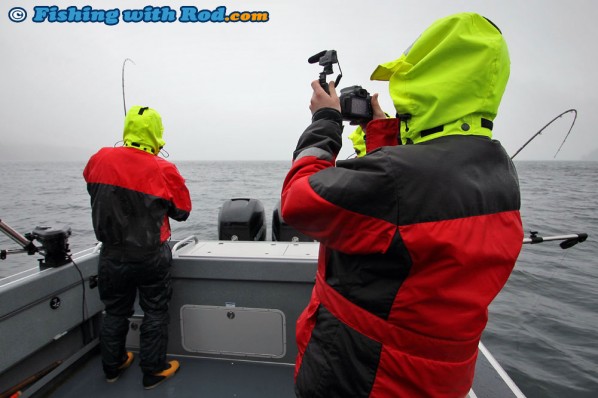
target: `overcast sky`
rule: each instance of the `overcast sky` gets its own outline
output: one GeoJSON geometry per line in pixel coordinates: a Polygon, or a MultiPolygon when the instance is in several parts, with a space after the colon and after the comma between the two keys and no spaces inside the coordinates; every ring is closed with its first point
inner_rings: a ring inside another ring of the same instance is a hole
{"type": "MultiPolygon", "coordinates": [[[[340,1],[309,0],[217,1],[179,0],[3,0],[0,4],[0,117],[1,123],[0,160],[33,159],[86,159],[102,146],[112,146],[121,139],[124,114],[121,76],[123,60],[131,58],[125,69],[126,105],[152,106],[162,114],[169,160],[290,160],[299,135],[310,122],[311,81],[317,79],[321,66],[307,64],[308,57],[324,49],[337,49],[343,73],[340,88],[356,84],[379,94],[383,109],[394,114],[387,83],[368,81],[377,64],[396,59],[434,20],[457,12],[472,11],[486,16],[501,28],[509,46],[511,58],[511,75],[495,124],[494,135],[512,155],[525,141],[559,113],[574,107],[579,113],[575,127],[557,159],[566,160],[582,159],[598,149],[598,141],[593,137],[598,115],[598,81],[596,47],[598,40],[598,2],[590,0],[526,0],[462,1],[430,0],[340,1]],[[168,6],[179,14],[181,5],[213,10],[223,5],[227,11],[267,11],[270,21],[261,23],[127,23],[121,20],[118,24],[32,22],[35,6],[54,6],[61,8],[91,6],[95,9],[141,9],[147,6],[168,6]],[[8,11],[20,6],[29,14],[24,22],[11,22],[8,11]]],[[[571,113],[560,119],[518,155],[518,159],[552,159],[572,121],[571,113]]],[[[350,126],[345,126],[344,148],[338,159],[351,155],[350,126]]]]}

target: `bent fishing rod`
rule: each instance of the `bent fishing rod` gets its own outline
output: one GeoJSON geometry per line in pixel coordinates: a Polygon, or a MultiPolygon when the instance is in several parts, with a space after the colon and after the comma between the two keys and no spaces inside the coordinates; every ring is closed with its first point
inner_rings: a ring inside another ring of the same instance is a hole
{"type": "Polygon", "coordinates": [[[127,62],[128,61],[129,61],[135,65],[136,65],[134,61],[128,58],[127,58],[123,61],[122,70],[122,89],[123,99],[124,113],[126,117],[127,110],[125,96],[125,66],[127,62]]]}
{"type": "Polygon", "coordinates": [[[513,159],[533,140],[538,136],[541,135],[544,130],[555,121],[560,118],[564,115],[570,112],[574,112],[574,117],[570,127],[563,141],[559,147],[553,158],[555,158],[560,151],[571,132],[576,120],[577,116],[577,109],[570,109],[563,112],[554,118],[543,127],[537,132],[516,151],[514,155],[511,156],[511,159],[513,159]]]}

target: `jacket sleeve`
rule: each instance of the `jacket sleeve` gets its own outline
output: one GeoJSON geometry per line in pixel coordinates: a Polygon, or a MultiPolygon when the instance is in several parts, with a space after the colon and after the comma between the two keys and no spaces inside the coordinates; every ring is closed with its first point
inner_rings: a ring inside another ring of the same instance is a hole
{"type": "Polygon", "coordinates": [[[167,216],[177,221],[185,221],[189,216],[192,208],[190,196],[188,189],[185,184],[185,180],[180,174],[177,168],[172,164],[168,164],[168,167],[164,167],[162,171],[170,192],[170,205],[167,216]]]}
{"type": "Polygon", "coordinates": [[[341,147],[342,118],[339,112],[331,109],[324,109],[315,113],[312,124],[305,130],[298,143],[292,166],[284,181],[281,200],[282,216],[286,223],[335,250],[352,254],[385,253],[397,231],[397,203],[394,179],[386,166],[388,161],[381,151],[356,159],[340,161],[335,165],[335,160],[341,147]]]}

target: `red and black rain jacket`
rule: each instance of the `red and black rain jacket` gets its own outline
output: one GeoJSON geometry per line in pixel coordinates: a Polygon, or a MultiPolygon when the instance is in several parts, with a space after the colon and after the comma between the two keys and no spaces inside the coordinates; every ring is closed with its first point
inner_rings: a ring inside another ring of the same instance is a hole
{"type": "Polygon", "coordinates": [[[171,232],[169,222],[169,217],[181,222],[187,219],[191,210],[190,195],[183,178],[173,164],[159,157],[137,149],[128,147],[103,148],[90,159],[83,173],[91,199],[92,220],[97,239],[103,243],[103,253],[116,253],[119,257],[132,258],[158,253],[161,245],[170,238],[171,232]]]}
{"type": "Polygon", "coordinates": [[[452,135],[413,145],[386,146],[368,153],[366,157],[334,162],[341,146],[342,119],[338,111],[326,108],[315,113],[311,124],[299,140],[292,167],[285,180],[282,192],[282,215],[287,223],[321,242],[316,282],[310,303],[297,322],[298,357],[295,371],[297,395],[303,397],[464,397],[472,386],[479,339],[487,322],[487,307],[506,282],[522,246],[523,233],[519,211],[520,195],[517,175],[513,164],[499,142],[486,137],[452,135]]]}

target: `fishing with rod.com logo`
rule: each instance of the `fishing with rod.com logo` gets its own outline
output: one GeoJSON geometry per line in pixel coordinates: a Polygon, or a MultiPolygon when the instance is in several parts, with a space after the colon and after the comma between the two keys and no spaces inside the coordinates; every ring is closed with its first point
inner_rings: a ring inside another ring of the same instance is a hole
{"type": "Polygon", "coordinates": [[[235,11],[227,12],[226,6],[220,6],[213,9],[202,9],[195,6],[181,6],[176,9],[169,6],[156,6],[150,5],[137,9],[123,9],[122,12],[119,8],[107,9],[95,8],[89,5],[81,7],[73,6],[40,5],[27,9],[23,7],[13,7],[8,12],[8,19],[16,24],[28,20],[35,23],[102,23],[109,26],[113,26],[121,23],[212,23],[264,23],[269,21],[269,11],[235,11]]]}

